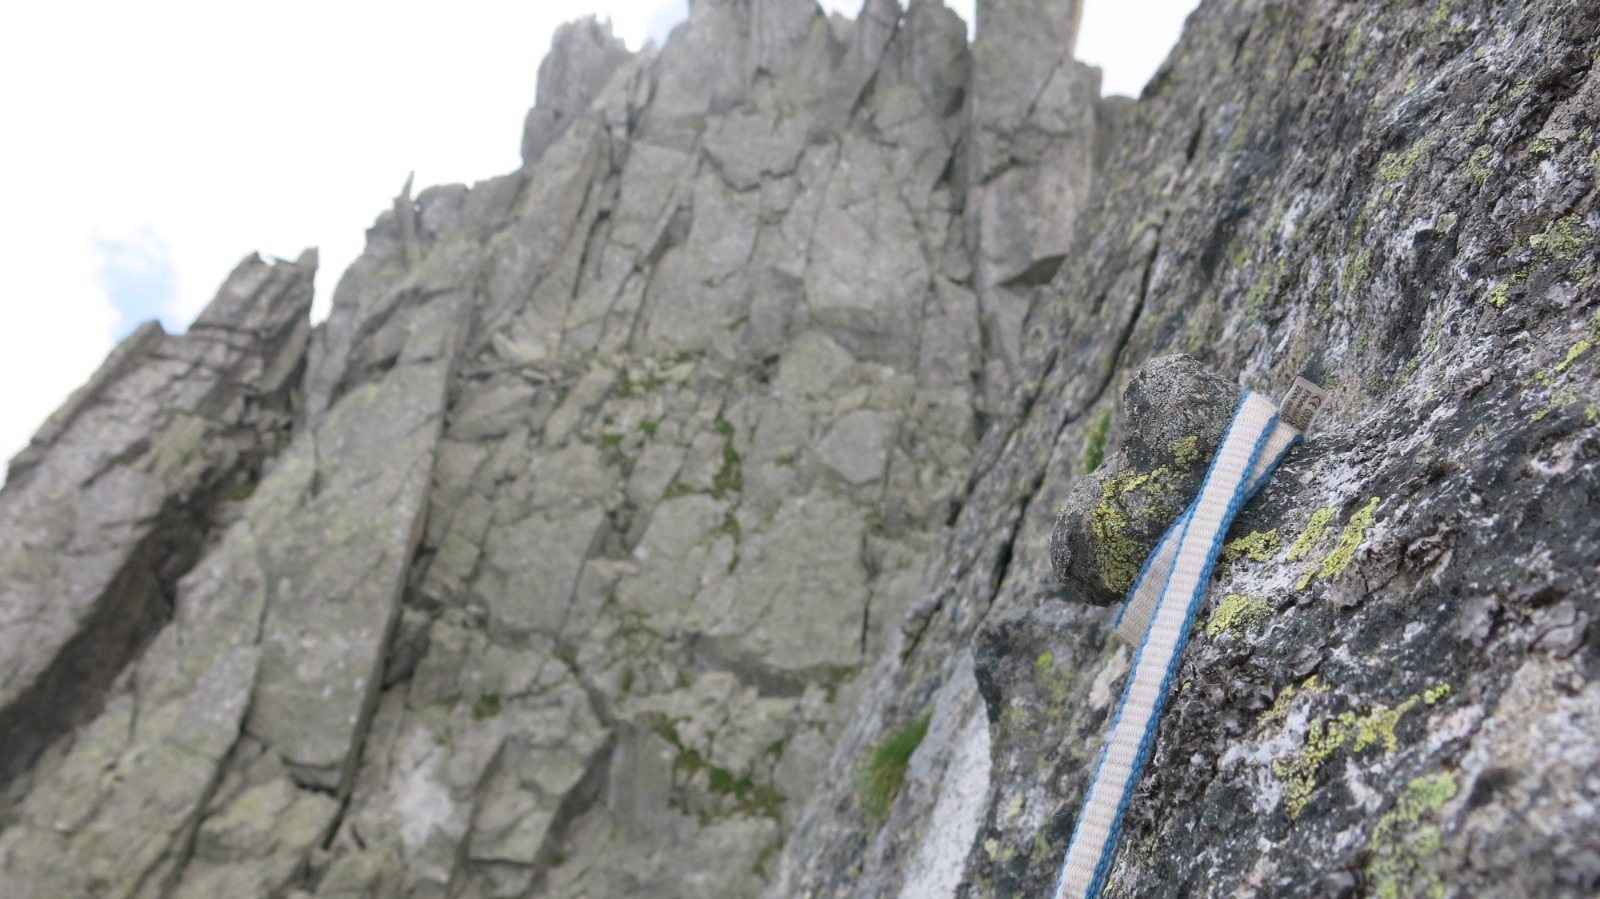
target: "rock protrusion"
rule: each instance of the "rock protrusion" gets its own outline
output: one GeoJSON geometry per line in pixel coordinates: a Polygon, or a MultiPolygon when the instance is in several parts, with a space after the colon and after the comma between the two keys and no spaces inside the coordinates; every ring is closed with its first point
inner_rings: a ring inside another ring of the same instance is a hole
{"type": "Polygon", "coordinates": [[[172,615],[177,581],[196,563],[226,507],[253,490],[265,464],[289,438],[292,388],[304,366],[316,252],[311,249],[296,262],[266,262],[254,255],[242,261],[186,334],[166,335],[156,322],[147,323],[123,341],[89,383],[50,419],[13,463],[0,502],[0,719],[0,785],[24,771],[47,745],[99,712],[115,678],[172,615]]]}
{"type": "Polygon", "coordinates": [[[1209,464],[1226,431],[1242,391],[1235,385],[1204,370],[1192,356],[1178,355],[1153,360],[1133,377],[1124,396],[1125,422],[1123,445],[1077,484],[1057,518],[1051,541],[1051,561],[1057,578],[1083,598],[1096,605],[1109,605],[1125,599],[1140,569],[1167,529],[1198,492],[1209,464]]]}
{"type": "Polygon", "coordinates": [[[556,31],[550,48],[539,68],[536,102],[527,115],[522,142],[522,157],[525,168],[537,165],[547,149],[593,102],[614,72],[632,57],[622,40],[613,34],[610,21],[602,23],[593,15],[561,25],[556,31]]]}

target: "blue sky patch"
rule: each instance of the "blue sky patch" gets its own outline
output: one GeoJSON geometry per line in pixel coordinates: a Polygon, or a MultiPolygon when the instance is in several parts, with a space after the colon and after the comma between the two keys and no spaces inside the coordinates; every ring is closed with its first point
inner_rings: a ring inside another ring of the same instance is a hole
{"type": "Polygon", "coordinates": [[[121,316],[114,337],[119,340],[145,321],[158,318],[169,333],[182,330],[173,313],[177,284],[170,246],[152,228],[144,227],[116,238],[94,238],[93,247],[98,263],[97,280],[111,303],[121,316]]]}

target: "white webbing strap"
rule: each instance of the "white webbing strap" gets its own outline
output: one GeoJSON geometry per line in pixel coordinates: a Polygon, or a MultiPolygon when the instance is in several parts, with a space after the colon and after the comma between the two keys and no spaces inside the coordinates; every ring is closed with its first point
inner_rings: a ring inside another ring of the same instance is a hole
{"type": "MultiPolygon", "coordinates": [[[[1150,571],[1164,573],[1171,570],[1183,530],[1193,509],[1192,504],[1170,527],[1142,570],[1115,623],[1116,633],[1133,646],[1142,641],[1166,582],[1163,576],[1147,576],[1150,571]]],[[[1244,501],[1248,501],[1266,483],[1277,464],[1300,439],[1301,430],[1283,422],[1282,415],[1271,431],[1251,473],[1244,501]]]]}
{"type": "Polygon", "coordinates": [[[1102,889],[1114,858],[1122,815],[1153,744],[1159,717],[1228,526],[1240,507],[1265,483],[1276,463],[1293,447],[1325,393],[1308,382],[1298,381],[1286,399],[1283,417],[1270,400],[1247,391],[1211,464],[1198,496],[1169,530],[1142,570],[1118,622],[1118,633],[1133,633],[1132,643],[1138,647],[1115,719],[1097,764],[1053,895],[1054,899],[1091,899],[1102,889]],[[1307,387],[1318,395],[1308,401],[1302,393],[1307,387]]]}

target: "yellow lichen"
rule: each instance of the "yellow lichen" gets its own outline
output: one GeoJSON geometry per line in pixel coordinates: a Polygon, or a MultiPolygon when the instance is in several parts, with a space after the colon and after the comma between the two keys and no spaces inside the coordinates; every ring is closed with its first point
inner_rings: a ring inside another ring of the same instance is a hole
{"type": "Polygon", "coordinates": [[[1343,285],[1347,292],[1352,291],[1371,275],[1371,251],[1369,250],[1348,259],[1344,268],[1343,285]]]}
{"type": "Polygon", "coordinates": [[[1337,513],[1337,509],[1333,507],[1316,509],[1306,527],[1293,543],[1286,557],[1288,561],[1296,561],[1305,556],[1326,531],[1328,524],[1337,513]]]}
{"type": "Polygon", "coordinates": [[[1426,859],[1439,851],[1443,834],[1438,824],[1421,822],[1425,816],[1430,816],[1457,794],[1459,788],[1453,772],[1438,772],[1411,780],[1391,810],[1378,819],[1368,843],[1367,879],[1378,899],[1399,899],[1404,896],[1422,896],[1438,899],[1446,893],[1440,876],[1425,865],[1426,859]]]}
{"type": "Polygon", "coordinates": [[[1231,563],[1245,557],[1257,562],[1268,562],[1281,548],[1281,540],[1277,528],[1266,532],[1254,532],[1231,541],[1225,545],[1222,555],[1224,561],[1231,563]]]}
{"type": "Polygon", "coordinates": [[[1024,805],[1024,799],[1022,793],[1018,793],[1013,795],[1006,804],[1002,818],[1002,822],[1007,826],[1014,824],[1020,817],[1022,813],[1024,805]]]}
{"type": "Polygon", "coordinates": [[[1236,628],[1243,629],[1265,622],[1271,615],[1271,607],[1264,598],[1230,594],[1219,605],[1207,623],[1205,633],[1208,638],[1215,638],[1220,634],[1236,628]]]}
{"type": "Polygon", "coordinates": [[[1193,435],[1178,441],[1174,442],[1168,447],[1173,456],[1176,465],[1181,468],[1186,469],[1199,459],[1200,453],[1198,449],[1198,436],[1193,435]]]}
{"type": "Polygon", "coordinates": [[[1258,727],[1264,729],[1270,725],[1285,719],[1289,708],[1295,698],[1302,694],[1326,693],[1329,688],[1314,673],[1298,687],[1292,684],[1283,688],[1275,699],[1273,706],[1258,719],[1258,727]]]}
{"type": "Polygon", "coordinates": [[[1343,574],[1353,559],[1356,551],[1364,540],[1366,531],[1373,523],[1375,510],[1381,501],[1379,497],[1373,496],[1365,507],[1352,516],[1343,530],[1339,543],[1324,561],[1318,574],[1325,579],[1331,579],[1343,574]]]}
{"type": "Polygon", "coordinates": [[[1394,183],[1404,181],[1417,161],[1421,158],[1434,140],[1429,136],[1420,140],[1404,153],[1388,153],[1379,162],[1379,177],[1383,182],[1394,183]]]}
{"type": "MultiPolygon", "coordinates": [[[[1405,714],[1420,704],[1431,705],[1449,691],[1448,685],[1440,685],[1411,696],[1394,707],[1378,703],[1364,714],[1349,710],[1331,718],[1320,715],[1311,721],[1302,749],[1297,754],[1273,762],[1272,771],[1284,784],[1284,805],[1291,818],[1297,818],[1314,796],[1320,769],[1325,761],[1340,750],[1359,752],[1381,743],[1386,752],[1394,752],[1398,747],[1395,728],[1405,714]]],[[[1286,701],[1283,714],[1288,711],[1286,701]]]]}
{"type": "Polygon", "coordinates": [[[1284,260],[1279,259],[1273,267],[1262,273],[1247,293],[1245,304],[1245,310],[1257,310],[1265,306],[1273,288],[1282,277],[1286,266],[1284,260]]]}
{"type": "Polygon", "coordinates": [[[1573,343],[1568,349],[1562,362],[1557,364],[1553,370],[1558,374],[1563,373],[1575,362],[1596,345],[1600,345],[1600,312],[1596,312],[1586,323],[1585,334],[1573,343]]]}
{"type": "Polygon", "coordinates": [[[1556,366],[1555,371],[1559,373],[1564,372],[1569,366],[1594,345],[1586,337],[1577,341],[1568,351],[1563,361],[1556,366]]]}
{"type": "Polygon", "coordinates": [[[1551,222],[1543,231],[1528,238],[1528,246],[1534,251],[1536,258],[1547,260],[1575,261],[1593,241],[1593,232],[1578,214],[1573,214],[1551,222]]]}
{"type": "Polygon", "coordinates": [[[1066,701],[1074,680],[1069,672],[1058,669],[1051,652],[1045,650],[1034,661],[1033,668],[1036,683],[1042,695],[1058,705],[1066,701]]]}
{"type": "MultiPolygon", "coordinates": [[[[1333,579],[1343,574],[1353,560],[1355,553],[1365,538],[1366,529],[1372,525],[1374,511],[1380,501],[1380,497],[1372,497],[1367,506],[1353,514],[1342,530],[1339,542],[1318,567],[1307,570],[1295,587],[1298,591],[1305,589],[1314,578],[1333,579]]],[[[1290,560],[1294,560],[1305,553],[1294,551],[1302,548],[1301,540],[1297,540],[1289,555],[1290,560]]],[[[1313,524],[1317,524],[1317,516],[1332,509],[1323,509],[1313,516],[1313,524]]],[[[1315,539],[1305,542],[1304,549],[1308,549],[1315,539]]],[[[1324,530],[1328,519],[1323,519],[1322,524],[1324,530]]]]}
{"type": "Polygon", "coordinates": [[[1480,185],[1487,181],[1492,174],[1490,163],[1494,154],[1493,147],[1487,144],[1478,146],[1462,166],[1467,178],[1476,184],[1480,185]]]}
{"type": "Polygon", "coordinates": [[[1101,502],[1092,510],[1090,527],[1094,540],[1096,562],[1099,568],[1102,584],[1114,594],[1123,595],[1130,589],[1144,561],[1146,549],[1130,537],[1128,532],[1137,521],[1156,516],[1169,517],[1173,511],[1167,504],[1159,501],[1169,489],[1168,478],[1171,472],[1164,466],[1146,474],[1129,471],[1120,472],[1104,485],[1101,502]],[[1131,511],[1130,496],[1143,493],[1148,502],[1139,512],[1131,511]]]}

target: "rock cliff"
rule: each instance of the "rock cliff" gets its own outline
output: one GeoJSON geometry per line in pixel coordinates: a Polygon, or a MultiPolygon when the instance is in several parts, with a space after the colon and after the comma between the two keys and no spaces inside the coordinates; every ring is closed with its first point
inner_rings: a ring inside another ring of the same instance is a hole
{"type": "Polygon", "coordinates": [[[13,462],[0,502],[0,863],[7,897],[1047,896],[1131,656],[1093,595],[1159,530],[1144,524],[1204,461],[1215,395],[1243,386],[1275,393],[1308,366],[1332,387],[1317,429],[1238,519],[1129,816],[1109,895],[1589,895],[1600,883],[1600,660],[1588,631],[1600,603],[1600,304],[1595,300],[1600,23],[1583,0],[1515,4],[1206,0],[1140,100],[1099,99],[1096,73],[1071,58],[1079,7],[1071,0],[980,1],[977,41],[938,0],[866,0],[856,20],[823,16],[810,0],[701,0],[663,48],[632,55],[593,21],[563,27],[542,68],[519,171],[473,185],[402,191],[338,286],[327,323],[307,326],[314,262],[244,261],[187,335],[136,331],[13,462]],[[1051,528],[1077,487],[1078,558],[1100,560],[1065,587],[1051,570],[1051,528]],[[1163,370],[1121,399],[1141,367],[1177,352],[1163,370]]]}

